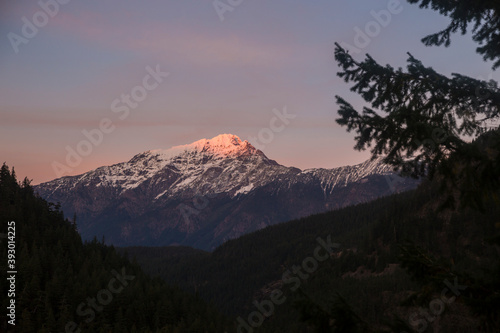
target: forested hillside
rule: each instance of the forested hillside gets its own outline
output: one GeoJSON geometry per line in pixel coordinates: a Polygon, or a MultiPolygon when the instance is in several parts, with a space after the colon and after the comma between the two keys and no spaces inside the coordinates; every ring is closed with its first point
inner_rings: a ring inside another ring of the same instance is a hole
{"type": "Polygon", "coordinates": [[[153,279],[144,274],[140,267],[117,253],[113,247],[109,247],[97,240],[83,244],[73,222],[63,218],[63,213],[57,205],[51,204],[34,195],[28,180],[18,185],[15,174],[4,163],[0,172],[0,207],[1,233],[7,234],[7,224],[14,220],[15,230],[15,297],[15,317],[6,317],[6,310],[12,296],[7,297],[11,284],[6,283],[7,261],[7,238],[1,239],[0,255],[2,259],[0,266],[2,273],[1,285],[2,295],[1,332],[201,332],[219,332],[230,331],[232,324],[216,311],[197,298],[170,286],[157,278],[153,279]],[[6,323],[14,318],[15,326],[6,323]]]}
{"type": "Polygon", "coordinates": [[[494,332],[498,325],[498,279],[499,247],[489,242],[498,232],[500,208],[496,202],[488,202],[484,212],[439,210],[442,197],[433,183],[427,182],[415,190],[371,202],[270,227],[225,243],[212,253],[190,250],[186,248],[130,248],[122,250],[136,257],[146,271],[159,276],[213,302],[228,315],[254,321],[256,332],[346,332],[382,331],[389,332],[422,332],[434,326],[442,332],[458,331],[463,332],[494,332]],[[276,290],[283,292],[286,300],[280,304],[275,304],[272,312],[261,326],[258,315],[249,319],[250,314],[258,309],[255,303],[266,304],[276,290]],[[340,244],[338,248],[334,248],[328,260],[317,262],[317,269],[305,259],[314,256],[319,238],[340,244]],[[450,284],[459,286],[455,296],[448,290],[446,308],[434,310],[440,293],[450,284]],[[348,320],[347,326],[340,325],[342,319],[348,320]]]}

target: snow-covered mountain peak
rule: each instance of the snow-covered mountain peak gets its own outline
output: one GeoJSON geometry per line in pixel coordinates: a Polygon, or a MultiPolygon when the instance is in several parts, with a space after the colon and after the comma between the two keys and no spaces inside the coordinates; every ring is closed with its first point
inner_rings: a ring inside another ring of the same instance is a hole
{"type": "Polygon", "coordinates": [[[255,189],[274,182],[284,182],[285,186],[298,183],[318,182],[325,196],[332,194],[335,188],[347,186],[351,182],[356,182],[367,176],[374,174],[386,174],[391,169],[380,160],[370,160],[358,165],[328,169],[309,169],[302,171],[296,168],[285,167],[266,157],[263,152],[257,149],[247,141],[242,141],[238,136],[231,134],[221,134],[211,139],[202,139],[186,145],[175,146],[169,149],[150,150],[136,155],[129,161],[109,166],[104,166],[78,176],[64,177],[41,185],[55,192],[62,184],[67,184],[69,188],[92,185],[96,187],[111,188],[119,194],[143,186],[164,183],[169,185],[153,186],[158,189],[150,196],[155,200],[165,197],[172,197],[187,192],[206,194],[207,193],[225,193],[232,196],[249,193],[255,189]]]}
{"type": "Polygon", "coordinates": [[[257,155],[264,156],[262,152],[254,147],[247,141],[242,141],[238,136],[231,134],[221,134],[211,139],[202,139],[186,145],[175,146],[169,149],[164,150],[164,149],[151,150],[142,154],[153,155],[161,160],[166,161],[171,160],[176,157],[187,154],[202,153],[212,155],[215,157],[232,157],[257,155]]]}
{"type": "Polygon", "coordinates": [[[213,146],[226,147],[239,146],[244,144],[248,144],[248,142],[247,141],[243,142],[238,136],[231,134],[221,134],[209,140],[205,139],[200,140],[202,141],[205,140],[209,145],[213,146]]]}
{"type": "Polygon", "coordinates": [[[109,166],[103,166],[80,175],[63,177],[38,185],[35,190],[48,201],[61,202],[64,209],[79,216],[79,227],[89,239],[96,235],[106,234],[106,238],[122,245],[166,245],[179,244],[212,248],[224,241],[275,223],[298,218],[327,210],[367,201],[379,196],[392,193],[395,188],[411,188],[413,183],[399,185],[382,176],[390,173],[390,166],[383,164],[381,160],[370,160],[357,165],[327,169],[309,169],[302,171],[297,168],[283,166],[270,159],[249,143],[232,134],[222,134],[210,139],[202,139],[189,144],[162,150],[152,150],[135,155],[131,160],[109,166]]]}
{"type": "Polygon", "coordinates": [[[209,152],[213,154],[221,156],[225,156],[240,155],[246,153],[254,154],[257,150],[247,141],[242,141],[238,136],[231,134],[221,134],[211,139],[202,139],[195,142],[190,145],[194,147],[197,151],[202,152],[209,152]]]}

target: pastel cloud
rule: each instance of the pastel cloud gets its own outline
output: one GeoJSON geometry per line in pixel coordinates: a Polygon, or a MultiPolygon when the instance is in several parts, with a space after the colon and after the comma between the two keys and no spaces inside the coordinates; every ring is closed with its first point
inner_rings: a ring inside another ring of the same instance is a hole
{"type": "Polygon", "coordinates": [[[99,43],[101,47],[105,47],[123,51],[132,51],[140,54],[153,55],[171,62],[188,62],[195,65],[206,66],[216,65],[227,66],[237,65],[268,66],[276,65],[284,60],[287,54],[292,54],[291,46],[264,44],[260,43],[250,36],[243,36],[232,33],[218,34],[207,31],[200,31],[174,23],[150,21],[146,26],[137,23],[139,19],[125,13],[126,19],[117,14],[120,18],[111,18],[98,12],[82,11],[78,15],[68,12],[62,12],[54,17],[51,22],[52,28],[56,29],[58,34],[64,34],[93,43],[99,43]],[[118,24],[111,24],[118,20],[118,24]]]}

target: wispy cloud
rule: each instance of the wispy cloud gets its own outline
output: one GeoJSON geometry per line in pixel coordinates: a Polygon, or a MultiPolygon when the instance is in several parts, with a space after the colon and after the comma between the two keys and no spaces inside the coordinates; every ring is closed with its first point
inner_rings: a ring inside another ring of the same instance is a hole
{"type": "Polygon", "coordinates": [[[290,54],[290,48],[285,45],[262,44],[249,36],[238,35],[230,32],[225,34],[217,34],[206,31],[200,31],[174,23],[151,21],[146,24],[140,24],[140,18],[126,13],[119,14],[115,17],[110,17],[97,12],[82,11],[77,15],[70,13],[61,13],[55,17],[51,23],[58,33],[69,35],[87,42],[98,43],[103,47],[124,51],[132,51],[138,54],[153,55],[170,63],[189,63],[202,66],[248,66],[272,66],[284,61],[286,54],[290,54]]]}

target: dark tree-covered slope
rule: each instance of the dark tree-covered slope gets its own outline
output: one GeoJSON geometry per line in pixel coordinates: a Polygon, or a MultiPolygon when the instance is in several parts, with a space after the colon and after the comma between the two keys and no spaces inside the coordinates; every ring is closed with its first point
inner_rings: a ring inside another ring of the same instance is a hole
{"type": "Polygon", "coordinates": [[[315,328],[322,332],[318,322],[333,323],[335,318],[348,312],[341,304],[349,304],[358,321],[353,321],[360,331],[397,331],[398,317],[408,331],[434,327],[445,331],[478,332],[488,323],[495,325],[494,320],[487,311],[474,312],[474,303],[485,301],[484,288],[491,290],[490,309],[494,310],[494,278],[489,285],[486,281],[495,276],[494,272],[500,261],[499,246],[484,241],[499,233],[496,224],[500,215],[500,207],[494,202],[489,202],[482,214],[473,210],[437,212],[443,197],[434,183],[426,182],[419,189],[366,203],[273,226],[225,243],[211,253],[184,248],[134,248],[120,249],[135,257],[145,270],[189,290],[214,303],[227,314],[247,320],[249,315],[258,309],[255,304],[270,299],[273,290],[282,290],[287,301],[275,307],[274,311],[255,332],[312,332],[315,328]],[[330,235],[332,241],[340,244],[328,260],[318,263],[318,267],[303,280],[298,273],[290,276],[300,278],[300,287],[295,289],[295,284],[283,274],[288,270],[293,271],[295,266],[301,266],[305,259],[313,256],[319,238],[326,240],[330,235]],[[454,283],[456,277],[459,285],[466,285],[468,289],[447,306],[439,316],[425,317],[420,311],[429,310],[429,303],[440,295],[447,282],[454,283]],[[433,269],[425,268],[419,257],[430,258],[433,269]]]}
{"type": "Polygon", "coordinates": [[[2,332],[145,332],[222,332],[231,330],[231,325],[213,309],[199,299],[173,287],[158,279],[150,278],[135,264],[118,254],[113,247],[109,247],[96,240],[83,244],[73,222],[63,218],[63,213],[58,207],[34,195],[28,180],[19,185],[13,172],[4,164],[0,171],[0,209],[1,233],[7,234],[7,223],[15,221],[15,268],[17,272],[15,282],[15,326],[7,325],[6,309],[11,299],[7,297],[10,286],[6,284],[7,245],[8,239],[2,237],[0,245],[2,279],[0,283],[2,311],[0,315],[2,332]]]}

